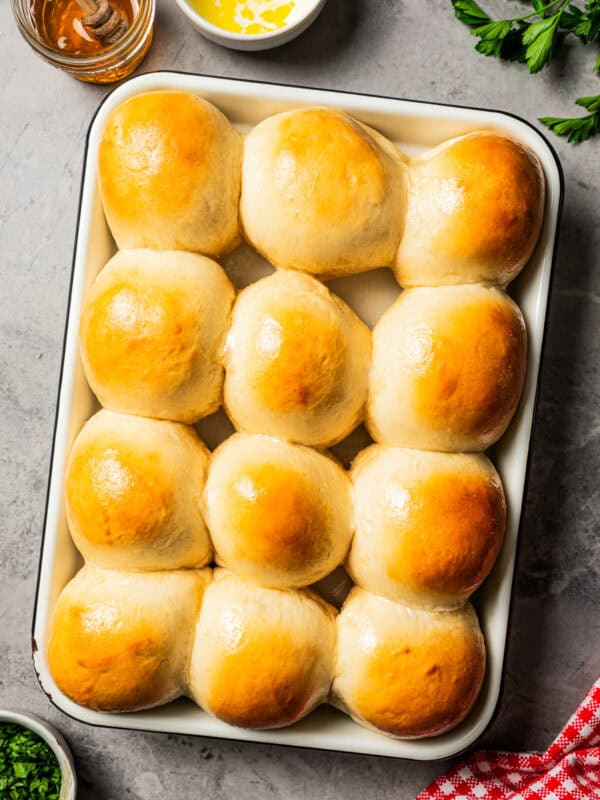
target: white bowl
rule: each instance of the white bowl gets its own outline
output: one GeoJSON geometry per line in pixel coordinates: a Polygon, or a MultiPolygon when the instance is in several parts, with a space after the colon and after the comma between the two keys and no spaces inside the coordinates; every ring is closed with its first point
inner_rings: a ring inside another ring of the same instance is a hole
{"type": "Polygon", "coordinates": [[[271,49],[283,45],[295,38],[308,28],[316,18],[325,4],[326,0],[296,0],[296,5],[290,14],[289,21],[285,26],[274,31],[260,34],[247,34],[231,32],[214,25],[189,5],[188,0],[176,0],[176,4],[180,10],[200,33],[213,42],[232,49],[248,51],[254,51],[271,49]]]}
{"type": "Polygon", "coordinates": [[[74,760],[69,747],[60,732],[47,722],[34,715],[27,713],[0,709],[0,722],[12,723],[33,731],[48,744],[57,759],[62,774],[61,790],[59,800],[75,800],[77,788],[77,783],[74,760]]]}

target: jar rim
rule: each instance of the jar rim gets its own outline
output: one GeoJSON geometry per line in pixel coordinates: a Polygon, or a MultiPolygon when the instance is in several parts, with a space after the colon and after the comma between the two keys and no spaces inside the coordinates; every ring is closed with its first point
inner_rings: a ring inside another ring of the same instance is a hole
{"type": "Polygon", "coordinates": [[[153,25],[154,20],[156,0],[139,0],[139,10],[131,26],[124,36],[115,43],[104,48],[93,54],[87,55],[73,55],[51,47],[32,34],[31,27],[23,13],[23,1],[31,5],[36,0],[10,0],[12,11],[20,31],[23,36],[33,49],[49,61],[68,68],[97,68],[107,61],[112,63],[115,59],[128,54],[131,47],[136,45],[140,35],[153,25]]]}

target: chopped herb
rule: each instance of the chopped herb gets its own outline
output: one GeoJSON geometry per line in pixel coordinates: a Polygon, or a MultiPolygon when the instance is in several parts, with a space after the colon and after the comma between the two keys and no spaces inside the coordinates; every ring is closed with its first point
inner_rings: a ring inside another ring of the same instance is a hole
{"type": "Polygon", "coordinates": [[[34,732],[18,725],[10,723],[0,723],[0,800],[58,800],[62,781],[61,771],[56,758],[50,747],[34,732]]]}

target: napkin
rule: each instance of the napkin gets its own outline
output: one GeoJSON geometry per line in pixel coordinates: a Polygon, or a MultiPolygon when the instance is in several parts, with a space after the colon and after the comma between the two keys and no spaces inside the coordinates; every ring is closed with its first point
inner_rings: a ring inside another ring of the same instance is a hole
{"type": "Polygon", "coordinates": [[[418,795],[417,800],[590,800],[600,797],[600,676],[559,735],[545,752],[517,753],[484,751],[476,752],[443,775],[418,795]]]}

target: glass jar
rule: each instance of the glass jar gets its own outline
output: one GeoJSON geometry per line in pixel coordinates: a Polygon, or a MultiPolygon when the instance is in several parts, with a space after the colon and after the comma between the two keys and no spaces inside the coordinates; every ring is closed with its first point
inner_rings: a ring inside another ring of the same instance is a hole
{"type": "Polygon", "coordinates": [[[141,62],[146,54],[152,41],[155,12],[155,0],[138,0],[138,11],[128,31],[117,43],[100,48],[95,53],[77,54],[67,53],[53,47],[39,33],[34,10],[37,0],[11,0],[12,10],[21,33],[34,51],[52,65],[62,69],[80,80],[97,83],[108,83],[120,80],[133,72],[141,62]]]}

